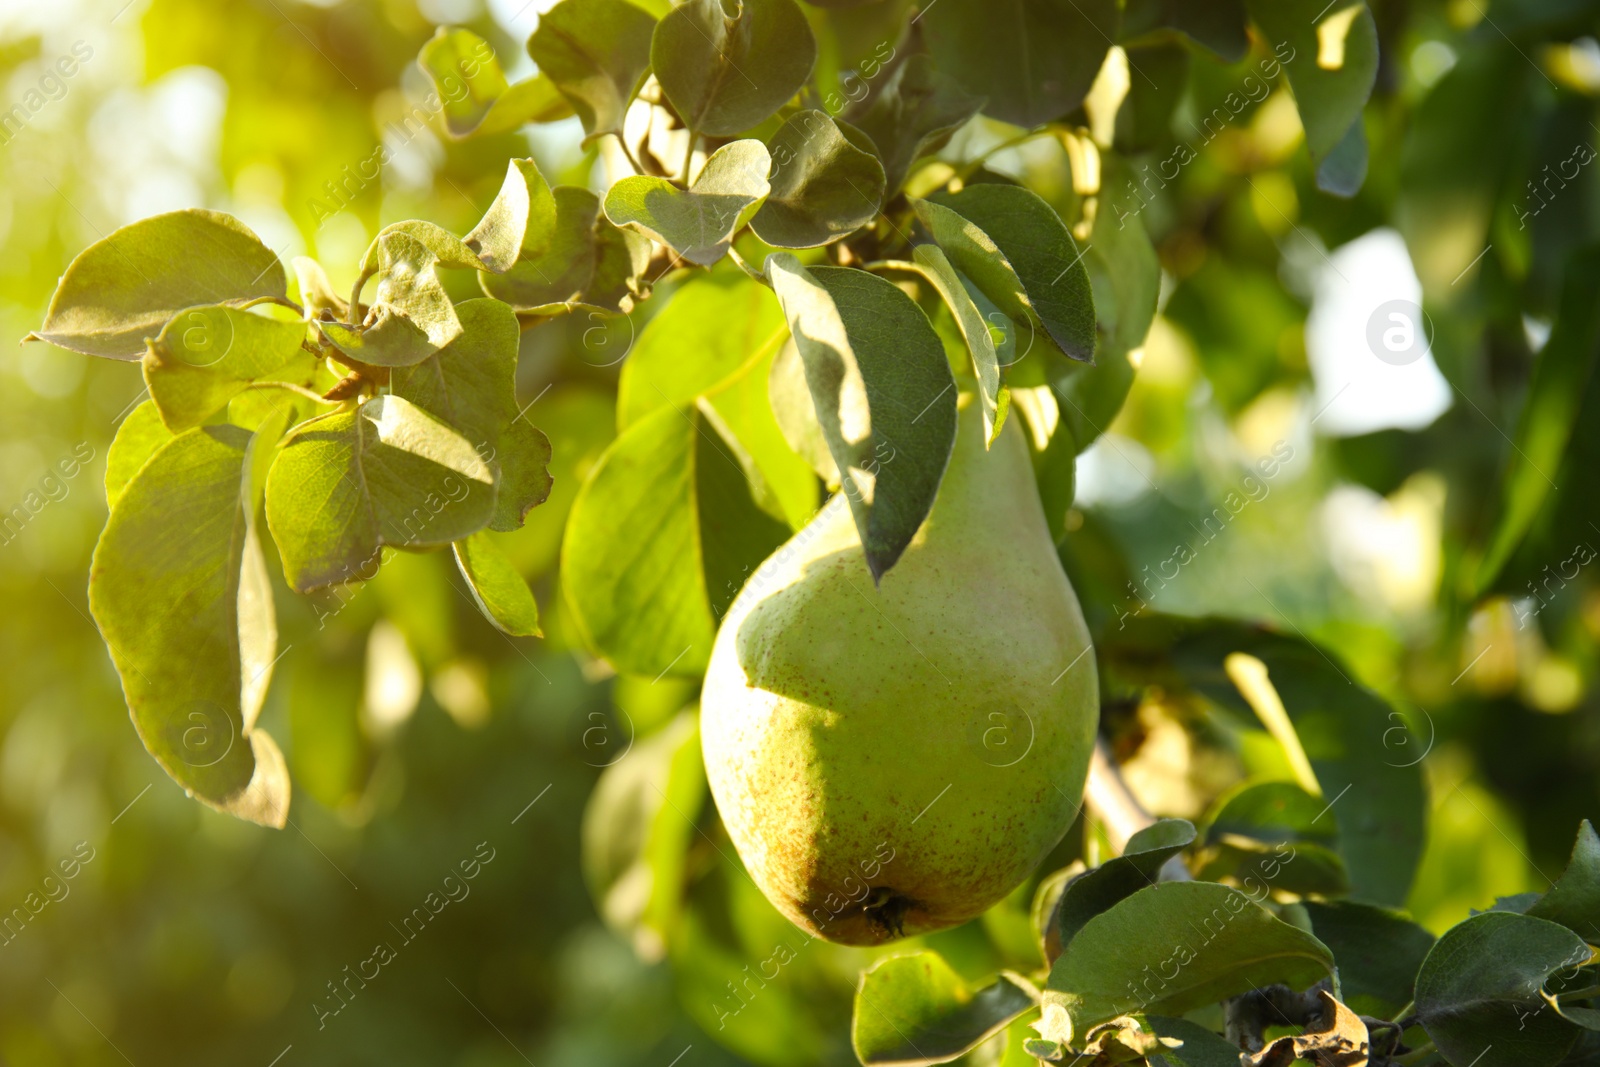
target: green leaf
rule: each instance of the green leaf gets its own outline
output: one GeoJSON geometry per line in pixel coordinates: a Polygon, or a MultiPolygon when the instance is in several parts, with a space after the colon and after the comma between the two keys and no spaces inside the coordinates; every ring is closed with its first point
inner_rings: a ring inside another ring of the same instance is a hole
{"type": "MultiPolygon", "coordinates": [[[[1084,256],[1095,299],[1101,351],[1127,352],[1143,345],[1156,314],[1161,282],[1160,260],[1140,218],[1120,215],[1107,209],[1097,214],[1084,256]]],[[[1103,189],[1132,180],[1133,169],[1120,157],[1107,153],[1102,154],[1103,189]]]]}
{"type": "Polygon", "coordinates": [[[1280,920],[1239,890],[1208,882],[1164,882],[1139,890],[1088,921],[1053,965],[1045,992],[1042,1037],[1064,1043],[1115,1016],[1139,1012],[1178,1014],[1278,981],[1302,989],[1333,973],[1334,960],[1327,947],[1311,935],[1280,920]]]}
{"type": "Polygon", "coordinates": [[[1245,58],[1249,47],[1244,0],[1129,0],[1125,8],[1123,31],[1125,37],[1132,38],[1164,27],[1176,30],[1230,64],[1245,58]]]}
{"type": "Polygon", "coordinates": [[[317,322],[318,328],[329,342],[354,360],[376,366],[397,367],[418,363],[459,336],[462,330],[452,303],[436,273],[441,257],[413,233],[392,228],[378,236],[376,243],[381,276],[373,303],[359,328],[336,322],[317,322]]]}
{"type": "Polygon", "coordinates": [[[474,601],[484,616],[501,631],[513,636],[542,636],[537,605],[531,590],[499,546],[487,533],[481,531],[453,543],[453,551],[458,567],[467,581],[474,601]]]}
{"type": "Polygon", "coordinates": [[[879,92],[861,112],[852,114],[852,122],[873,142],[885,172],[886,195],[891,197],[899,190],[915,162],[945,146],[954,132],[982,108],[983,98],[968,95],[954,80],[935,68],[927,54],[913,54],[895,69],[879,92]]]}
{"type": "Polygon", "coordinates": [[[287,280],[280,260],[247,227],[229,215],[201,209],[187,209],[140,220],[89,246],[73,260],[59,282],[42,326],[24,340],[41,340],[85,354],[133,360],[142,357],[146,342],[182,309],[203,304],[240,304],[254,300],[286,297],[287,280]]]}
{"type": "MultiPolygon", "coordinates": [[[[229,423],[253,431],[267,424],[267,420],[281,414],[285,416],[289,425],[329,412],[335,405],[331,402],[317,400],[300,392],[276,388],[252,388],[236,394],[220,412],[207,421],[229,423]]],[[[303,347],[295,356],[278,368],[257,378],[258,384],[285,383],[310,392],[313,396],[329,391],[339,379],[327,366],[327,361],[303,347]]]]}
{"type": "MultiPolygon", "coordinates": [[[[1061,1063],[1070,1054],[1075,1062],[1085,1062],[1098,1065],[1166,1063],[1161,1054],[1196,1044],[1194,1040],[1173,1039],[1164,1042],[1145,1016],[1123,1015],[1093,1027],[1085,1034],[1074,1038],[1072,1049],[1053,1041],[1035,1039],[1027,1043],[1040,1058],[1061,1063]]],[[[1228,1067],[1236,1067],[1240,1060],[1236,1053],[1229,1056],[1228,1067]]],[[[1209,1049],[1201,1049],[1200,1060],[1205,1063],[1209,1049]]],[[[1200,1031],[1214,1040],[1216,1036],[1200,1031]]]]}
{"type": "Polygon", "coordinates": [[[704,671],[717,623],[745,577],[788,537],[788,528],[760,509],[750,490],[751,461],[737,441],[723,431],[711,399],[701,398],[683,408],[667,405],[631,424],[603,454],[579,492],[568,521],[561,563],[562,586],[574,619],[589,645],[622,671],[651,677],[668,672],[692,676],[704,671]]]}
{"type": "Polygon", "coordinates": [[[733,233],[747,222],[769,190],[767,174],[771,162],[765,145],[753,138],[731,142],[712,154],[690,188],[684,191],[665,178],[640,175],[625,177],[613,184],[605,199],[605,214],[614,225],[633,229],[667,246],[694,263],[710,266],[727,253],[733,233]]]}
{"type": "Polygon", "coordinates": [[[510,132],[528,124],[557,121],[574,113],[570,105],[550,77],[542,74],[509,85],[490,43],[467,29],[438,27],[434,37],[423,46],[417,61],[431,81],[445,118],[446,131],[453,139],[510,132]]]}
{"type": "Polygon", "coordinates": [[[529,422],[524,415],[518,415],[509,422],[500,436],[498,449],[491,455],[499,470],[498,488],[494,513],[488,527],[498,532],[508,532],[520,528],[531,510],[547,500],[554,482],[548,470],[553,450],[545,434],[529,422]]]}
{"type": "Polygon", "coordinates": [[[1592,1032],[1584,1033],[1567,1058],[1562,1063],[1562,1067],[1600,1067],[1600,1033],[1592,1032]]]}
{"type": "Polygon", "coordinates": [[[164,424],[153,400],[146,400],[138,405],[121,423],[108,450],[104,480],[108,508],[114,508],[128,484],[149,459],[175,436],[164,424]]]}
{"type": "Polygon", "coordinates": [[[1600,837],[1588,819],[1581,822],[1568,865],[1554,886],[1526,911],[1528,915],[1562,924],[1592,943],[1600,943],[1600,837]]]}
{"type": "Polygon", "coordinates": [[[1064,116],[1083,101],[1121,27],[1117,0],[996,0],[982,4],[937,4],[927,7],[921,22],[935,64],[971,92],[988,96],[983,113],[1019,126],[1033,127],[1064,116]]]}
{"type": "Polygon", "coordinates": [[[557,231],[557,206],[550,188],[532,159],[513,159],[508,162],[507,173],[499,193],[479,223],[464,239],[463,244],[479,257],[484,268],[497,273],[504,273],[512,268],[520,258],[536,259],[549,249],[557,231]]]}
{"type": "Polygon", "coordinates": [[[492,457],[505,430],[517,413],[515,384],[520,328],[514,311],[499,301],[478,297],[455,306],[461,329],[460,337],[418,363],[392,370],[390,384],[394,394],[421,408],[457,429],[483,457],[492,457]]]}
{"type": "Polygon", "coordinates": [[[572,116],[574,112],[570,103],[551,78],[543,74],[537,75],[511,84],[503,95],[496,99],[474,134],[480,136],[487,136],[515,131],[528,124],[555,122],[572,116]]]}
{"type": "Polygon", "coordinates": [[[608,311],[625,311],[632,307],[632,298],[641,292],[638,277],[647,262],[649,243],[643,237],[617,229],[601,214],[599,197],[584,188],[561,186],[553,190],[557,219],[548,245],[541,254],[521,258],[506,274],[480,274],[480,284],[486,294],[509,304],[519,312],[547,315],[564,312],[585,303],[608,311]]]}
{"type": "Polygon", "coordinates": [[[1325,800],[1311,794],[1291,781],[1263,781],[1243,784],[1219,800],[1213,813],[1207,821],[1205,839],[1207,844],[1214,844],[1231,835],[1243,836],[1266,842],[1314,841],[1331,846],[1337,842],[1337,821],[1325,800]]]}
{"type": "MultiPolygon", "coordinates": [[[[241,683],[241,717],[246,734],[253,730],[266,699],[274,667],[278,659],[278,638],[271,581],[261,543],[258,516],[263,503],[266,476],[295,409],[292,401],[284,399],[280,407],[266,416],[250,438],[246,452],[241,493],[245,527],[237,604],[241,683]]],[[[287,805],[287,787],[285,783],[284,801],[287,805]]]]}
{"type": "Polygon", "coordinates": [[[1308,900],[1300,902],[1310,916],[1314,935],[1331,949],[1339,969],[1343,998],[1361,1011],[1391,1017],[1414,999],[1414,981],[1419,967],[1434,943],[1433,935],[1400,912],[1352,901],[1323,902],[1308,900]],[[1362,1005],[1359,998],[1371,998],[1368,1004],[1362,1005]]]}
{"type": "Polygon", "coordinates": [[[1146,1017],[1147,1026],[1168,1046],[1162,1051],[1149,1057],[1151,1067],[1238,1067],[1240,1059],[1238,1049],[1223,1038],[1199,1025],[1186,1019],[1151,1015],[1146,1017]]]}
{"type": "Polygon", "coordinates": [[[1600,1032],[1600,1010],[1562,1003],[1558,1001],[1553,1006],[1562,1017],[1592,1032],[1600,1032]]]}
{"type": "Polygon", "coordinates": [[[1416,977],[1416,1006],[1422,1025],[1442,1053],[1453,1062],[1488,1067],[1546,1067],[1559,1063],[1578,1038],[1580,1028],[1550,1009],[1541,995],[1544,984],[1559,972],[1582,964],[1591,954],[1584,941],[1562,925],[1512,912],[1487,912],[1466,919],[1441,935],[1424,961],[1416,977]]]}
{"type": "Polygon", "coordinates": [[[287,321],[225,306],[203,306],[186,310],[170,321],[149,345],[143,363],[143,373],[150,395],[168,428],[177,433],[196,427],[224,408],[232,398],[245,390],[251,382],[303,357],[302,343],[306,335],[305,324],[298,320],[287,321]]]}
{"type": "MultiPolygon", "coordinates": [[[[1172,150],[1174,117],[1188,90],[1193,57],[1191,49],[1176,40],[1157,39],[1138,46],[1125,45],[1130,76],[1128,92],[1114,115],[1113,142],[1120,151],[1133,153],[1155,150],[1165,152],[1172,150]]],[[[1107,190],[1118,188],[1107,181],[1102,170],[1100,189],[1107,190]]],[[[1241,8],[1240,31],[1244,27],[1241,8]]]]}
{"type": "Polygon", "coordinates": [[[643,277],[655,247],[645,236],[614,225],[597,209],[594,228],[595,266],[590,282],[581,295],[581,305],[606,314],[626,314],[632,310],[636,301],[650,295],[650,282],[643,277]]]}
{"type": "Polygon", "coordinates": [[[806,18],[793,0],[734,0],[725,7],[723,0],[687,0],[662,19],[656,28],[650,50],[651,66],[666,96],[692,132],[725,138],[749,130],[773,114],[805,85],[817,56],[816,42],[806,18]]]}
{"type": "Polygon", "coordinates": [[[590,138],[613,131],[620,134],[627,106],[642,83],[650,65],[651,41],[657,24],[653,15],[625,0],[563,0],[540,16],[537,28],[527,43],[527,50],[542,74],[550,78],[570,103],[590,138]]]}
{"type": "Polygon", "coordinates": [[[831,243],[870,223],[877,213],[885,192],[884,170],[865,135],[839,126],[822,111],[803,110],[792,115],[767,143],[771,160],[771,192],[751,221],[751,229],[767,244],[784,248],[807,248],[831,243]]]}
{"type": "Polygon", "coordinates": [[[1046,938],[1047,951],[1053,959],[1069,948],[1073,939],[1090,920],[1132,894],[1158,882],[1163,865],[1194,841],[1196,832],[1193,824],[1181,819],[1162,819],[1130,836],[1122,855],[1110,859],[1067,883],[1050,917],[1046,938]]]}
{"type": "Polygon", "coordinates": [[[436,224],[423,220],[404,220],[384,227],[370,245],[363,259],[362,270],[370,274],[383,270],[383,249],[387,243],[393,253],[398,246],[387,241],[392,235],[401,234],[418,242],[438,260],[437,266],[444,268],[482,270],[484,265],[478,254],[456,235],[436,224]]]}
{"type": "Polygon", "coordinates": [[[788,338],[787,324],[771,291],[738,271],[719,272],[678,290],[644,328],[622,367],[617,394],[617,424],[622,431],[664,405],[682,407],[704,394],[730,433],[746,449],[758,476],[751,488],[759,506],[797,530],[812,518],[817,506],[817,484],[805,461],[789,449],[765,395],[772,360],[788,338]]]}
{"type": "Polygon", "coordinates": [[[271,659],[261,668],[263,645],[275,645],[270,588],[248,510],[247,460],[252,434],[237,427],[211,425],[173,437],[143,465],[118,498],[96,549],[90,577],[90,609],[115,662],[133,720],[145,747],[175,781],[210,806],[263,825],[284,826],[290,786],[282,755],[266,733],[252,728],[266,686],[271,659]]]}
{"type": "Polygon", "coordinates": [[[1338,819],[1326,800],[1291,782],[1268,781],[1243,784],[1219,800],[1206,828],[1207,856],[1197,875],[1212,882],[1230,878],[1249,887],[1251,880],[1257,885],[1300,894],[1344,895],[1349,892],[1348,874],[1338,851],[1338,819]]]}
{"type": "Polygon", "coordinates": [[[1546,345],[1539,353],[1518,421],[1515,446],[1507,457],[1507,466],[1500,482],[1498,522],[1477,571],[1477,596],[1495,587],[1502,570],[1528,536],[1553,495],[1551,481],[1543,472],[1559,472],[1573,442],[1580,411],[1592,380],[1600,351],[1600,304],[1593,297],[1600,285],[1600,252],[1589,251],[1576,254],[1567,266],[1558,313],[1546,345]]]}
{"type": "Polygon", "coordinates": [[[1354,195],[1366,174],[1366,147],[1360,123],[1361,113],[1375,82],[1378,63],[1377,27],[1363,0],[1326,6],[1318,0],[1246,0],[1251,17],[1286,70],[1305,132],[1306,143],[1322,190],[1344,196],[1354,195]],[[1359,167],[1354,166],[1349,154],[1358,150],[1352,138],[1359,139],[1359,167]]]}
{"type": "Polygon", "coordinates": [[[1019,186],[977,183],[955,194],[940,194],[932,201],[913,200],[918,216],[953,264],[1011,319],[1042,327],[1064,354],[1076,360],[1091,362],[1096,348],[1095,300],[1082,252],[1056,213],[1039,196],[1019,186]]]}
{"type": "Polygon", "coordinates": [[[640,333],[623,364],[618,382],[616,411],[619,430],[625,430],[663,405],[682,406],[741,372],[763,352],[776,349],[787,337],[787,324],[772,291],[740,272],[720,271],[677,289],[640,333]]]}
{"type": "Polygon", "coordinates": [[[343,318],[347,311],[347,301],[335,291],[322,265],[314,259],[299,255],[292,260],[300,299],[307,319],[323,318],[325,312],[336,318],[343,318]]]}
{"type": "Polygon", "coordinates": [[[1222,618],[1189,619],[1148,613],[1128,622],[1121,640],[1107,640],[1106,654],[1115,661],[1125,649],[1149,663],[1157,650],[1165,649],[1179,681],[1192,685],[1221,706],[1232,709],[1253,729],[1257,719],[1224,671],[1223,660],[1232,652],[1246,652],[1264,663],[1340,826],[1340,849],[1355,897],[1373,903],[1401,907],[1407,898],[1422,850],[1426,807],[1422,777],[1401,716],[1376,695],[1356,684],[1326,651],[1309,642],[1222,618]]]}
{"type": "Polygon", "coordinates": [[[383,270],[386,243],[393,254],[398,249],[386,238],[400,233],[420,243],[437,258],[439,267],[505,273],[521,258],[535,258],[546,253],[556,233],[557,209],[553,194],[532,159],[515,159],[508,161],[507,174],[498,195],[476,227],[463,239],[429,221],[411,220],[393,223],[381,230],[364,257],[362,269],[369,274],[383,270]]]}
{"type": "Polygon", "coordinates": [[[1001,405],[1005,398],[1001,378],[1001,359],[991,324],[972,296],[975,287],[952,266],[943,252],[935,245],[919,245],[913,251],[913,259],[948,306],[970,354],[978,382],[978,393],[982,406],[986,446],[993,443],[1003,425],[1005,412],[1001,405]]]}
{"type": "Polygon", "coordinates": [[[447,132],[454,138],[464,137],[475,131],[483,122],[495,102],[508,91],[509,84],[491,45],[480,36],[466,29],[440,26],[430,40],[424,44],[418,56],[418,63],[431,80],[441,103],[447,132]]]}
{"type": "MultiPolygon", "coordinates": [[[[1160,261],[1139,218],[1114,217],[1116,212],[1103,210],[1098,215],[1083,256],[1093,289],[1099,339],[1094,366],[1058,360],[1047,362],[1047,379],[1058,401],[1061,420],[1070,429],[1075,452],[1085,450],[1109,427],[1124,403],[1135,374],[1127,354],[1142,345],[1155,316],[1161,281],[1160,261]]],[[[1106,189],[1122,182],[1131,171],[1120,158],[1107,153],[1102,156],[1106,189]]]]}
{"type": "Polygon", "coordinates": [[[836,267],[805,268],[789,253],[770,254],[765,267],[804,363],[807,384],[830,452],[840,472],[875,582],[894,565],[929,512],[950,457],[956,430],[956,389],[942,345],[921,309],[894,284],[861,270],[836,267]]]}
{"type": "Polygon", "coordinates": [[[401,396],[385,395],[368,400],[357,409],[324,416],[298,427],[277,456],[266,483],[266,513],[290,585],[300,592],[373,574],[382,545],[432,547],[462,539],[487,524],[495,508],[495,478],[491,468],[459,433],[401,396]]]}
{"type": "Polygon", "coordinates": [[[1014,1018],[1035,1005],[1035,994],[1004,974],[982,989],[973,989],[936,952],[926,951],[881,959],[862,975],[852,1021],[852,1045],[864,1065],[920,1065],[944,1062],[957,1057],[1003,1029],[1014,1018]]]}
{"type": "Polygon", "coordinates": [[[804,460],[832,491],[841,485],[840,474],[824,437],[807,381],[805,365],[797,346],[791,338],[780,347],[773,360],[768,379],[768,405],[789,448],[804,460]]]}
{"type": "Polygon", "coordinates": [[[517,411],[517,347],[522,333],[515,312],[500,301],[476,299],[455,304],[462,335],[417,365],[396,367],[389,379],[393,392],[457,428],[483,460],[495,466],[499,475],[490,530],[515,531],[527,515],[550,495],[550,442],[517,411]]]}
{"type": "Polygon", "coordinates": [[[796,532],[813,519],[821,503],[818,480],[806,460],[793,451],[774,416],[769,399],[768,387],[773,364],[782,345],[760,352],[742,373],[706,397],[725,429],[739,443],[749,457],[749,479],[753,498],[762,510],[784,522],[796,532]]]}
{"type": "Polygon", "coordinates": [[[582,831],[582,863],[585,880],[602,918],[616,932],[629,939],[644,960],[660,960],[682,910],[690,845],[697,840],[695,821],[704,805],[706,788],[696,715],[685,711],[604,769],[584,811],[582,831]]]}
{"type": "MultiPolygon", "coordinates": [[[[1076,460],[1080,449],[1072,426],[1063,413],[1044,449],[1036,454],[1036,481],[1053,540],[1059,545],[1065,537],[1075,499],[1076,483],[1076,460]]],[[[1013,397],[1026,397],[1026,393],[1018,394],[1014,392],[1013,397]]]]}
{"type": "Polygon", "coordinates": [[[1528,892],[1496,897],[1488,911],[1509,911],[1525,915],[1531,907],[1540,899],[1541,894],[1536,892],[1528,892]]]}

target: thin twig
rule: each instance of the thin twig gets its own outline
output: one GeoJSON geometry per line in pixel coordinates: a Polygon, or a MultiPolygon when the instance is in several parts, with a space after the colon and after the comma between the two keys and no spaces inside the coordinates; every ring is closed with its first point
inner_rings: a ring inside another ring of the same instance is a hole
{"type": "Polygon", "coordinates": [[[264,304],[270,303],[280,305],[295,311],[301,318],[305,318],[305,312],[302,306],[284,297],[273,295],[251,299],[238,306],[242,310],[252,308],[264,304]]]}
{"type": "Polygon", "coordinates": [[[923,270],[922,266],[913,261],[897,259],[882,259],[868,262],[862,265],[862,269],[869,271],[882,270],[890,270],[922,274],[923,270]]]}
{"type": "Polygon", "coordinates": [[[679,177],[679,183],[687,188],[689,184],[689,177],[692,165],[692,160],[698,137],[692,130],[685,130],[688,135],[687,148],[681,173],[679,177]]]}
{"type": "Polygon", "coordinates": [[[751,267],[730,243],[728,250],[728,256],[741,270],[753,279],[770,288],[771,284],[765,274],[751,267]]]}
{"type": "MultiPolygon", "coordinates": [[[[1085,808],[1105,826],[1112,847],[1119,854],[1123,852],[1129,839],[1136,833],[1152,825],[1157,821],[1135,798],[1122,777],[1104,739],[1098,737],[1091,757],[1084,797],[1085,808]]],[[[1192,876],[1176,854],[1163,865],[1160,876],[1162,880],[1171,881],[1191,880],[1192,876]]]]}
{"type": "Polygon", "coordinates": [[[360,297],[365,284],[376,272],[364,265],[353,286],[347,314],[347,324],[354,326],[358,324],[360,315],[360,297]]]}
{"type": "Polygon", "coordinates": [[[259,381],[246,384],[245,389],[266,389],[273,388],[287,390],[319,403],[337,405],[340,401],[330,400],[311,390],[293,383],[278,381],[259,381]]]}
{"type": "Polygon", "coordinates": [[[637,176],[645,173],[639,161],[630,149],[621,130],[609,131],[615,138],[622,152],[637,176]]]}
{"type": "Polygon", "coordinates": [[[993,156],[1003,151],[1020,146],[1028,141],[1063,128],[1055,124],[1045,124],[1007,139],[991,147],[961,166],[953,176],[963,182],[968,178],[993,156]]]}

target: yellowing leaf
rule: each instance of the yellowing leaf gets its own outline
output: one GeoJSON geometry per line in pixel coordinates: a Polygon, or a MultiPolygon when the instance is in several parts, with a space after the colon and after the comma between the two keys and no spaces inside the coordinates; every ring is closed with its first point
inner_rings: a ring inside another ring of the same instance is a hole
{"type": "Polygon", "coordinates": [[[116,664],[136,728],[147,749],[174,780],[212,807],[266,825],[285,825],[290,785],[281,754],[266,733],[252,729],[272,657],[261,666],[265,643],[275,644],[270,587],[264,583],[260,549],[248,512],[246,469],[250,432],[226,425],[197,428],[171,439],[144,464],[119,497],[96,549],[90,580],[90,608],[116,664]]]}
{"type": "Polygon", "coordinates": [[[286,297],[287,280],[280,260],[247,227],[229,215],[201,209],[187,209],[140,220],[89,246],[73,260],[58,285],[43,325],[25,339],[45,341],[86,354],[133,360],[144,354],[146,338],[154,337],[181,309],[206,304],[240,304],[255,300],[286,297]]]}

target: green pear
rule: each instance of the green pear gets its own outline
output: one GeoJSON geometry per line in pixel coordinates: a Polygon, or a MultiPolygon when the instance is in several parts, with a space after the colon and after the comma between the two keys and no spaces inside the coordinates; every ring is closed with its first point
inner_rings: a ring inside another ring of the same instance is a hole
{"type": "Polygon", "coordinates": [[[1036,490],[1027,444],[1013,420],[986,452],[978,406],[964,397],[954,451],[934,507],[899,561],[875,588],[847,502],[839,495],[751,576],[721,624],[702,693],[702,740],[709,785],[727,829],[752,879],[784,915],[819,938],[866,946],[953,926],[979,915],[1017,887],[1063,837],[1080,805],[1098,717],[1096,666],[1082,612],[1058,558],[1036,490]]]}

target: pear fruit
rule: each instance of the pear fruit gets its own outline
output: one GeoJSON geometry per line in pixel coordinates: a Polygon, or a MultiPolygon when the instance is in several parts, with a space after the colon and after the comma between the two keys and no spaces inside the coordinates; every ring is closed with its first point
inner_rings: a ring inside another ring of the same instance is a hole
{"type": "Polygon", "coordinates": [[[847,502],[839,495],[753,574],[721,623],[702,693],[702,743],[709,784],[724,823],[751,877],[780,912],[814,935],[843,944],[868,945],[954,926],[982,913],[1020,885],[1064,835],[1079,808],[1098,719],[1097,672],[1081,610],[1056,553],[1036,489],[1027,445],[1014,420],[986,452],[977,404],[963,396],[956,445],[932,511],[900,559],[875,588],[847,502]]]}

